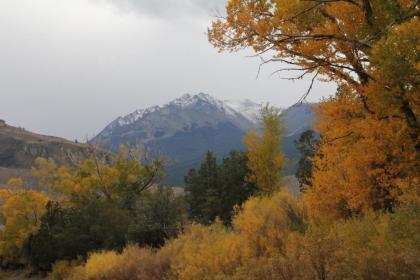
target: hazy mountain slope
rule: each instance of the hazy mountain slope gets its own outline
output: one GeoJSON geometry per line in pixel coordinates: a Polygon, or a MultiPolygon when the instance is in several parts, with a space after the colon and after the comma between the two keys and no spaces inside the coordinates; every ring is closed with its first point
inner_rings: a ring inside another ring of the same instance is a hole
{"type": "Polygon", "coordinates": [[[200,127],[185,131],[178,132],[172,137],[155,141],[155,146],[165,157],[169,165],[167,169],[167,177],[165,181],[172,184],[183,185],[183,178],[191,167],[195,167],[199,165],[207,151],[211,151],[220,156],[226,155],[231,149],[242,149],[243,147],[241,140],[245,135],[245,132],[228,122],[225,122],[213,127],[200,127]]]}
{"type": "Polygon", "coordinates": [[[285,137],[294,136],[292,135],[300,134],[310,128],[315,119],[314,106],[315,108],[316,104],[306,103],[301,103],[303,104],[298,104],[291,107],[287,109],[282,112],[281,120],[284,125],[284,133],[285,137]]]}
{"type": "Polygon", "coordinates": [[[294,175],[297,167],[297,162],[300,158],[300,154],[295,145],[294,141],[298,139],[303,132],[311,128],[316,119],[314,111],[315,104],[302,103],[304,104],[295,105],[287,109],[282,112],[281,121],[283,123],[284,131],[284,137],[282,147],[284,152],[288,159],[288,161],[283,172],[287,175],[294,175]]]}
{"type": "MultiPolygon", "coordinates": [[[[197,167],[207,151],[211,149],[219,158],[225,155],[232,149],[244,149],[242,139],[248,130],[258,128],[258,115],[261,105],[249,100],[237,101],[221,101],[207,94],[200,93],[196,95],[185,95],[163,106],[157,106],[146,109],[138,110],[126,116],[117,118],[90,142],[110,150],[117,151],[120,145],[137,146],[144,146],[147,150],[159,154],[167,160],[167,177],[165,182],[179,185],[183,185],[183,177],[191,167],[197,167]]],[[[285,128],[284,152],[291,159],[287,174],[292,174],[297,155],[293,142],[304,130],[308,129],[313,118],[312,105],[302,104],[283,111],[282,118],[285,128]]]]}

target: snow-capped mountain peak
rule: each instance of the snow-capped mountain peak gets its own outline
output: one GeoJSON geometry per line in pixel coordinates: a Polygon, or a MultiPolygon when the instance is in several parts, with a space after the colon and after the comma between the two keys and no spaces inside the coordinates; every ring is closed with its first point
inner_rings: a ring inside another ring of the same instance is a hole
{"type": "Polygon", "coordinates": [[[220,106],[222,102],[208,94],[202,93],[198,93],[200,94],[193,95],[189,94],[185,94],[182,96],[168,103],[166,106],[171,105],[180,106],[178,107],[184,108],[189,106],[194,105],[198,102],[203,102],[208,103],[214,105],[218,105],[220,106]]]}
{"type": "MultiPolygon", "coordinates": [[[[197,166],[204,154],[210,150],[223,157],[232,149],[243,149],[242,139],[250,129],[258,129],[260,123],[259,112],[263,104],[259,104],[250,100],[232,100],[222,101],[208,94],[201,93],[196,95],[186,94],[164,105],[151,107],[137,110],[125,116],[117,118],[89,142],[108,150],[117,151],[122,144],[131,147],[143,146],[147,151],[155,152],[162,155],[171,167],[168,171],[168,182],[182,184],[182,179],[191,167],[197,166]]],[[[285,127],[285,135],[290,138],[287,147],[293,147],[293,142],[300,133],[309,127],[309,123],[314,117],[310,106],[304,104],[299,107],[293,107],[283,111],[282,121],[285,127]]],[[[292,157],[296,152],[292,149],[292,157]]]]}
{"type": "Polygon", "coordinates": [[[249,121],[255,123],[259,109],[261,108],[261,105],[249,100],[226,101],[222,101],[206,93],[200,93],[195,95],[185,94],[178,98],[162,106],[155,106],[144,109],[139,109],[125,116],[120,116],[109,125],[108,128],[123,127],[135,123],[148,115],[169,107],[174,107],[182,110],[196,105],[200,103],[213,106],[219,110],[219,111],[231,116],[236,116],[240,115],[249,121]]]}
{"type": "Polygon", "coordinates": [[[139,130],[147,131],[148,139],[154,138],[155,130],[161,130],[165,126],[165,135],[174,133],[179,129],[193,125],[206,126],[213,126],[223,122],[230,122],[244,131],[246,131],[256,124],[256,115],[254,119],[254,112],[258,111],[259,105],[248,100],[242,102],[236,103],[222,101],[206,93],[200,93],[195,95],[186,94],[164,105],[151,107],[143,109],[139,109],[125,116],[119,117],[109,124],[98,136],[103,137],[113,134],[116,130],[121,131],[126,130],[128,134],[132,130],[139,130]]]}
{"type": "Polygon", "coordinates": [[[224,103],[231,108],[237,112],[241,114],[246,118],[253,123],[257,123],[258,121],[259,113],[263,105],[252,101],[248,99],[243,99],[245,100],[225,100],[224,103]]]}
{"type": "Polygon", "coordinates": [[[200,93],[195,95],[187,94],[184,95],[179,98],[176,99],[168,104],[169,105],[173,105],[177,106],[181,108],[185,108],[189,106],[193,106],[198,104],[200,102],[205,103],[211,105],[215,107],[220,111],[224,112],[230,115],[234,115],[241,114],[241,112],[230,106],[225,102],[218,99],[214,97],[209,94],[204,93],[200,93]]]}
{"type": "Polygon", "coordinates": [[[113,121],[110,125],[111,128],[118,126],[125,126],[133,123],[141,119],[148,114],[153,113],[157,111],[162,108],[159,106],[154,106],[144,109],[139,109],[125,116],[118,117],[115,121],[113,121]]]}
{"type": "MultiPolygon", "coordinates": [[[[151,107],[143,109],[139,109],[125,116],[119,117],[109,124],[98,136],[102,137],[112,134],[115,129],[121,131],[121,129],[131,131],[133,128],[147,130],[146,127],[152,128],[152,130],[156,130],[152,124],[162,123],[161,128],[165,127],[168,132],[184,127],[188,127],[194,123],[204,126],[215,125],[221,122],[230,122],[244,131],[246,131],[259,125],[259,113],[263,105],[247,99],[241,100],[227,100],[223,101],[205,93],[199,93],[195,95],[186,94],[164,105],[151,107]]],[[[149,135],[148,139],[153,139],[153,134],[150,130],[147,134],[149,135]]]]}

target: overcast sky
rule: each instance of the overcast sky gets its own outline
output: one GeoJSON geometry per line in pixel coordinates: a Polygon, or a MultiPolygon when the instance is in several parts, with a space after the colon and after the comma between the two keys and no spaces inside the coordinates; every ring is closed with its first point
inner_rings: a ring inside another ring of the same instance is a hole
{"type": "MultiPolygon", "coordinates": [[[[247,57],[252,53],[247,52],[219,54],[207,41],[205,33],[216,10],[223,11],[225,0],[0,0],[0,119],[4,119],[10,124],[23,127],[39,133],[64,137],[70,139],[90,137],[102,130],[111,120],[140,108],[163,104],[183,94],[205,92],[221,99],[240,99],[247,98],[259,102],[269,102],[284,107],[294,104],[306,90],[310,81],[291,82],[270,77],[270,73],[280,65],[265,67],[257,80],[256,76],[260,59],[247,57]]],[[[323,83],[316,83],[309,99],[315,101],[334,92],[335,86],[323,83]]]]}

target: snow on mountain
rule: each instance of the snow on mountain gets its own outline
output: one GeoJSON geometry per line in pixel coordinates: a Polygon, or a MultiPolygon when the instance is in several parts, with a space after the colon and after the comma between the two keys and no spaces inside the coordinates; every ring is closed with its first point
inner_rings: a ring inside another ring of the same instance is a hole
{"type": "Polygon", "coordinates": [[[179,107],[183,109],[189,107],[189,106],[193,106],[200,102],[204,102],[209,104],[213,106],[219,110],[220,111],[233,116],[236,116],[238,113],[241,114],[241,112],[236,110],[230,106],[225,102],[218,99],[208,94],[202,93],[198,93],[200,94],[194,95],[186,94],[176,99],[168,104],[167,106],[174,105],[179,107]]]}
{"type": "Polygon", "coordinates": [[[246,100],[225,100],[224,103],[231,108],[237,112],[241,114],[250,121],[254,123],[258,122],[259,113],[263,105],[261,104],[256,103],[248,99],[244,99],[246,100]]]}
{"type": "Polygon", "coordinates": [[[158,106],[154,106],[146,109],[141,109],[137,110],[130,114],[123,117],[118,117],[113,123],[114,126],[118,125],[119,126],[123,126],[128,125],[137,121],[142,118],[147,114],[149,114],[157,111],[161,108],[158,106]]]}
{"type": "Polygon", "coordinates": [[[222,101],[208,94],[200,93],[195,95],[186,94],[162,106],[155,106],[144,109],[139,109],[125,116],[118,117],[117,119],[110,124],[109,128],[113,128],[117,126],[125,126],[136,122],[149,114],[157,112],[164,108],[172,106],[181,109],[185,109],[195,105],[200,102],[204,102],[213,106],[222,112],[232,116],[241,115],[251,122],[256,123],[258,118],[259,112],[263,105],[254,102],[248,99],[240,100],[228,100],[222,101]]]}
{"type": "MultiPolygon", "coordinates": [[[[190,129],[193,127],[214,127],[222,123],[230,123],[245,132],[255,125],[255,121],[251,119],[249,115],[244,114],[220,100],[204,93],[200,93],[195,95],[186,94],[162,106],[154,106],[149,108],[136,110],[132,113],[125,116],[119,117],[108,125],[101,133],[97,135],[93,141],[107,141],[113,138],[123,138],[126,140],[144,142],[170,137],[181,130],[190,129]]],[[[245,103],[246,109],[253,108],[250,102],[245,103]]],[[[117,142],[113,139],[111,142],[117,142]]]]}
{"type": "MultiPolygon", "coordinates": [[[[100,133],[89,142],[96,144],[105,149],[117,151],[122,144],[131,147],[143,146],[147,150],[162,155],[166,160],[168,165],[166,182],[179,185],[183,185],[183,176],[188,172],[189,168],[198,166],[207,151],[213,151],[217,156],[222,157],[232,149],[243,149],[243,138],[249,129],[254,129],[258,127],[259,123],[258,115],[262,105],[249,100],[232,100],[222,101],[208,94],[201,93],[194,95],[186,94],[164,105],[137,110],[130,114],[118,118],[111,123],[100,133]]],[[[295,106],[283,111],[281,119],[285,128],[284,151],[289,158],[295,159],[298,155],[293,143],[302,131],[308,128],[311,121],[314,117],[310,106],[305,104],[301,106],[295,106]]]]}
{"type": "Polygon", "coordinates": [[[244,118],[254,124],[256,121],[258,112],[261,106],[261,105],[248,100],[238,101],[222,101],[208,94],[200,93],[196,95],[186,94],[162,106],[155,106],[143,109],[139,109],[125,116],[119,117],[108,125],[101,134],[106,134],[110,131],[118,127],[128,126],[140,121],[151,114],[162,112],[169,108],[181,110],[185,110],[199,105],[200,103],[212,106],[220,112],[225,114],[231,118],[244,118]]]}

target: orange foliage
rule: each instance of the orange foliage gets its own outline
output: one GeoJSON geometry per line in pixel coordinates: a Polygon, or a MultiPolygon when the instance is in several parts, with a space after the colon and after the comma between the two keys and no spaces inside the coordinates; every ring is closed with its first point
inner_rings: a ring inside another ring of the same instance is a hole
{"type": "Polygon", "coordinates": [[[355,97],[341,96],[324,102],[320,107],[320,119],[318,130],[322,132],[323,138],[319,152],[314,161],[313,188],[309,189],[304,196],[315,214],[326,214],[332,216],[347,216],[359,213],[369,208],[378,209],[391,209],[404,200],[408,195],[413,196],[420,194],[420,190],[418,174],[419,166],[416,149],[411,140],[407,135],[408,126],[404,120],[396,119],[391,120],[385,119],[380,121],[376,118],[369,115],[359,113],[362,105],[355,97]]]}
{"type": "Polygon", "coordinates": [[[420,45],[418,2],[414,0],[385,1],[381,0],[327,1],[268,0],[254,1],[230,0],[227,6],[227,16],[214,21],[209,31],[209,41],[220,50],[236,50],[248,46],[256,52],[270,56],[268,61],[282,62],[299,69],[303,75],[313,73],[323,80],[335,82],[341,88],[335,97],[326,100],[320,105],[318,131],[323,137],[318,155],[314,160],[314,173],[313,187],[304,195],[309,207],[314,209],[314,214],[332,217],[346,217],[364,212],[368,209],[391,210],[408,199],[418,198],[420,194],[420,97],[419,93],[420,45]]]}

